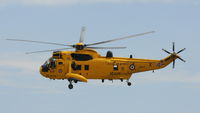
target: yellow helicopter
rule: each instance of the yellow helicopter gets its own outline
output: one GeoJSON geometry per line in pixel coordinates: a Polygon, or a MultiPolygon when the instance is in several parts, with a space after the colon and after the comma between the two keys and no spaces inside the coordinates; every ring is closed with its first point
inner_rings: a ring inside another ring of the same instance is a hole
{"type": "Polygon", "coordinates": [[[111,42],[126,39],[140,36],[148,34],[155,32],[154,31],[137,34],[115,39],[88,44],[84,44],[84,34],[87,28],[82,27],[80,39],[78,44],[73,45],[69,45],[49,42],[37,41],[30,40],[12,39],[8,39],[6,40],[27,42],[47,44],[62,46],[67,46],[71,48],[64,48],[53,50],[38,51],[32,52],[28,52],[27,54],[53,51],[52,57],[47,60],[40,68],[40,72],[44,77],[55,80],[55,79],[59,79],[63,80],[67,79],[69,82],[68,88],[71,89],[73,88],[73,83],[82,82],[88,82],[88,79],[100,79],[103,83],[105,79],[106,80],[120,80],[122,81],[126,80],[128,86],[131,86],[131,82],[129,82],[130,77],[135,73],[147,71],[152,71],[163,68],[173,62],[173,69],[175,66],[175,59],[179,59],[184,62],[186,61],[177,55],[187,48],[182,49],[175,53],[175,45],[173,41],[173,52],[170,52],[164,49],[161,49],[170,55],[165,58],[160,60],[142,59],[133,58],[131,54],[129,58],[113,57],[113,53],[108,50],[106,56],[102,56],[97,52],[93,49],[123,49],[127,47],[92,47],[93,45],[97,45],[111,42]],[[75,51],[63,51],[61,50],[71,49],[75,47],[75,51]]]}

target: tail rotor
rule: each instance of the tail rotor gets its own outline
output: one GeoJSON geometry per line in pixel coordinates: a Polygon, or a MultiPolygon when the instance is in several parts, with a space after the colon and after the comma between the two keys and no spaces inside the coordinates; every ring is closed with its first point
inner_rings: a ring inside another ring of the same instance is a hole
{"type": "MultiPolygon", "coordinates": [[[[164,49],[162,49],[163,51],[167,53],[173,55],[171,56],[176,57],[180,60],[184,62],[187,62],[179,56],[177,55],[186,50],[186,48],[184,48],[182,49],[177,52],[175,52],[175,42],[173,42],[172,45],[172,51],[174,52],[170,52],[164,49]]],[[[173,60],[173,70],[175,67],[175,60],[173,60]]]]}

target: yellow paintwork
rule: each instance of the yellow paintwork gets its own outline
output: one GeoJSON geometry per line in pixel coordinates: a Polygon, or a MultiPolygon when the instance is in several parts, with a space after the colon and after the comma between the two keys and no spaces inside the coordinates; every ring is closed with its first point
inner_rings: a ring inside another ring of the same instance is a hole
{"type": "Polygon", "coordinates": [[[115,57],[109,58],[102,56],[95,51],[96,50],[88,49],[82,49],[84,50],[72,51],[62,51],[58,53],[63,56],[61,57],[63,58],[56,58],[56,68],[54,68],[47,71],[49,72],[43,72],[42,70],[42,66],[40,69],[40,73],[45,77],[52,79],[75,79],[79,81],[86,82],[87,82],[87,79],[107,79],[111,80],[118,79],[123,80],[121,79],[129,80],[132,74],[140,72],[155,70],[160,69],[165,67],[179,57],[176,53],[172,54],[169,56],[161,60],[138,59],[134,58],[129,58],[115,57]],[[92,60],[84,61],[76,61],[72,59],[71,55],[72,53],[85,54],[91,55],[93,58],[92,60]],[[81,70],[73,70],[71,65],[73,61],[76,65],[81,65],[81,70]],[[89,70],[85,70],[85,65],[89,66],[89,70]],[[118,69],[114,71],[114,67],[118,69]],[[60,65],[59,62],[63,62],[60,65]]]}
{"type": "Polygon", "coordinates": [[[73,78],[71,79],[76,79],[83,82],[87,82],[87,79],[83,76],[79,74],[71,73],[67,73],[66,76],[67,79],[73,78]]]}
{"type": "Polygon", "coordinates": [[[83,43],[77,43],[75,44],[79,46],[84,45],[83,43]]]}

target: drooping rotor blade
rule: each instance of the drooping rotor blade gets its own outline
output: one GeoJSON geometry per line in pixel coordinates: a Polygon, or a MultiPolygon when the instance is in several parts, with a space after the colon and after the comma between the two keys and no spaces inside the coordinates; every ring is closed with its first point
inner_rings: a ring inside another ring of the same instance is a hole
{"type": "Polygon", "coordinates": [[[177,58],[184,62],[187,62],[185,60],[180,57],[177,58]]]}
{"type": "Polygon", "coordinates": [[[82,27],[80,38],[79,43],[83,43],[84,42],[84,38],[86,29],[86,27],[82,27]]]}
{"type": "Polygon", "coordinates": [[[74,49],[72,48],[60,48],[62,49],[58,49],[46,50],[39,51],[27,52],[25,53],[28,54],[39,53],[46,52],[57,51],[69,49],[74,49]]]}
{"type": "Polygon", "coordinates": [[[163,51],[169,54],[172,54],[170,52],[164,49],[162,49],[163,51]]]}
{"type": "Polygon", "coordinates": [[[120,38],[118,38],[110,40],[98,42],[96,43],[86,44],[86,46],[96,45],[101,44],[107,43],[120,40],[131,38],[144,35],[156,32],[154,31],[149,31],[151,32],[146,32],[138,34],[128,36],[120,38]]]}
{"type": "Polygon", "coordinates": [[[35,43],[46,44],[55,45],[64,46],[68,46],[72,47],[74,45],[68,45],[56,43],[51,42],[39,41],[28,40],[18,39],[8,39],[6,40],[15,41],[28,42],[35,43]]]}
{"type": "Polygon", "coordinates": [[[187,49],[185,48],[177,52],[177,54],[181,53],[183,51],[187,49]]]}
{"type": "Polygon", "coordinates": [[[86,48],[97,49],[125,49],[127,47],[88,47],[86,48]]]}

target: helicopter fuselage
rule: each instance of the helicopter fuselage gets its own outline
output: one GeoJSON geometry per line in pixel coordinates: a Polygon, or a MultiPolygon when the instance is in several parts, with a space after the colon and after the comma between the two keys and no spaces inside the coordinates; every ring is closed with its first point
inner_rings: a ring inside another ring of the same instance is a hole
{"type": "Polygon", "coordinates": [[[70,78],[80,81],[78,77],[82,77],[85,79],[100,79],[105,80],[103,79],[113,80],[117,79],[122,80],[129,80],[132,74],[135,73],[153,70],[163,68],[177,58],[176,55],[171,55],[168,57],[162,60],[158,60],[140,59],[132,58],[112,57],[108,57],[102,56],[95,51],[91,49],[83,49],[85,50],[73,51],[66,51],[54,52],[52,57],[43,64],[40,69],[40,73],[45,77],[52,79],[69,79],[70,77],[68,76],[69,72],[77,75],[72,77],[70,78]]]}
{"type": "Polygon", "coordinates": [[[44,77],[52,79],[63,79],[61,80],[67,79],[69,82],[68,88],[71,89],[73,88],[72,82],[76,83],[79,82],[86,82],[90,79],[101,79],[103,83],[105,79],[114,80],[118,79],[122,81],[127,79],[127,85],[131,87],[131,82],[129,82],[130,77],[135,73],[148,71],[160,69],[165,67],[173,61],[173,68],[175,68],[175,61],[177,58],[182,61],[187,62],[179,56],[177,55],[184,51],[185,51],[186,47],[182,49],[175,53],[175,42],[172,43],[172,48],[173,52],[170,52],[164,49],[161,49],[168,54],[170,55],[164,59],[158,60],[142,59],[132,58],[132,55],[130,55],[130,58],[114,57],[111,51],[107,52],[106,56],[102,56],[93,49],[123,49],[127,47],[97,47],[94,45],[98,45],[112,42],[142,36],[147,34],[154,33],[154,31],[146,32],[127,36],[119,38],[92,43],[84,43],[84,34],[87,28],[83,27],[82,28],[79,42],[75,44],[64,44],[52,42],[40,41],[31,40],[17,39],[6,39],[12,41],[17,41],[33,43],[37,43],[44,44],[62,46],[66,48],[60,48],[58,49],[28,52],[26,54],[38,53],[45,52],[54,51],[52,57],[47,60],[40,68],[40,72],[44,77]],[[72,49],[73,47],[76,51],[61,51],[63,50],[72,49]]]}

